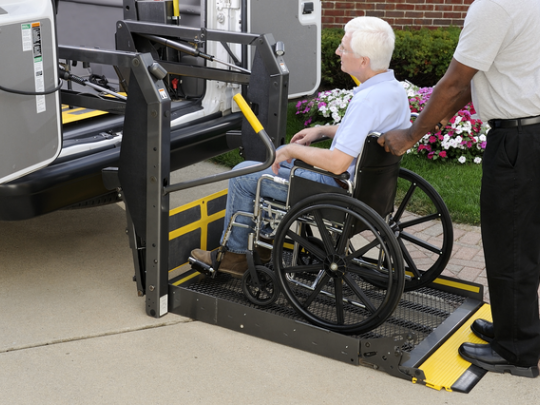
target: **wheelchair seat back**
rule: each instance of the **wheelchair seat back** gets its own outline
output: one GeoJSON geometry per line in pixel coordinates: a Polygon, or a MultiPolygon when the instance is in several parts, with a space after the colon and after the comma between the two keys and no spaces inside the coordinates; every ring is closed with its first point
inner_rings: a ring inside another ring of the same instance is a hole
{"type": "MultiPolygon", "coordinates": [[[[374,133],[367,136],[364,146],[357,160],[353,185],[353,192],[352,197],[361,201],[376,211],[383,219],[394,210],[394,201],[396,193],[397,183],[400,167],[401,157],[386,152],[377,142],[379,134],[374,133]]],[[[316,194],[333,193],[351,195],[348,191],[342,188],[320,183],[291,174],[288,200],[287,205],[292,207],[301,200],[316,194]]],[[[296,161],[295,166],[325,174],[341,181],[348,180],[349,176],[347,172],[337,175],[310,166],[300,161],[296,161]]],[[[327,220],[342,222],[343,218],[334,218],[335,210],[328,210],[327,220]]],[[[353,233],[361,232],[365,226],[361,224],[354,224],[353,233]]]]}
{"type": "Polygon", "coordinates": [[[366,139],[363,151],[358,158],[354,183],[354,190],[353,197],[365,203],[377,212],[380,216],[384,218],[394,210],[394,203],[400,167],[401,156],[396,156],[385,151],[377,142],[378,136],[370,134],[366,139]]]}

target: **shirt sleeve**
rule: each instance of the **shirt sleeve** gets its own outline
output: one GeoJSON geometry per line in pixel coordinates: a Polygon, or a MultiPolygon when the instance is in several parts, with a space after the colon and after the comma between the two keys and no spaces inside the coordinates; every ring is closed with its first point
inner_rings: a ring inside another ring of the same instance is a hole
{"type": "Polygon", "coordinates": [[[477,0],[471,4],[466,17],[463,30],[460,37],[454,56],[457,61],[465,65],[478,70],[485,71],[489,69],[503,44],[509,30],[511,30],[510,19],[507,13],[501,6],[490,0],[477,0]]]}
{"type": "Polygon", "coordinates": [[[363,102],[354,102],[349,105],[347,109],[347,113],[339,127],[338,132],[335,136],[336,140],[333,147],[350,156],[356,158],[362,149],[366,137],[374,126],[375,115],[371,110],[370,104],[363,102]]]}

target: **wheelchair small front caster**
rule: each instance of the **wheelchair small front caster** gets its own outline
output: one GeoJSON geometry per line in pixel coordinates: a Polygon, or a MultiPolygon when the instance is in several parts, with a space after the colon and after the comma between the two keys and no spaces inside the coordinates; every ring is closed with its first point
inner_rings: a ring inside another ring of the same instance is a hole
{"type": "Polygon", "coordinates": [[[256,277],[253,277],[252,272],[249,270],[244,273],[242,280],[242,291],[251,303],[261,306],[267,306],[273,304],[279,296],[279,290],[276,277],[274,272],[266,267],[258,264],[255,268],[256,277]]]}

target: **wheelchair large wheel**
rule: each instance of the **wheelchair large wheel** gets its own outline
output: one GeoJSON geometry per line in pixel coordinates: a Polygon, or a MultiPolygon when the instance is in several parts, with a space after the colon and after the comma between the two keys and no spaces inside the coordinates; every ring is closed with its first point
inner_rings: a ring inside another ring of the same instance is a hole
{"type": "Polygon", "coordinates": [[[283,218],[278,228],[274,242],[273,257],[274,268],[281,290],[293,307],[310,322],[318,326],[341,333],[362,333],[373,329],[381,324],[392,314],[400,300],[403,291],[404,281],[403,261],[398,243],[391,230],[378,214],[366,205],[350,197],[337,194],[326,194],[310,197],[296,204],[283,218]],[[377,280],[377,286],[365,280],[377,280]],[[310,228],[309,237],[305,230],[306,226],[310,228]]]}
{"type": "Polygon", "coordinates": [[[420,176],[409,170],[401,168],[398,182],[400,190],[406,190],[396,197],[400,202],[398,207],[391,217],[389,223],[392,230],[396,233],[398,242],[401,248],[406,270],[405,290],[410,291],[427,285],[440,275],[449,261],[452,252],[453,240],[453,231],[451,219],[447,208],[437,191],[425,180],[420,176]],[[415,212],[420,214],[409,214],[415,212]]]}

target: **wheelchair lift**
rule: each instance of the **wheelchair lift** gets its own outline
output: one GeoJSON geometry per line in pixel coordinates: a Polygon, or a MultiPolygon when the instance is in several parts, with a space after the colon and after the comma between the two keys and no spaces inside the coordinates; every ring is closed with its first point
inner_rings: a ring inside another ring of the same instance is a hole
{"type": "MultiPolygon", "coordinates": [[[[282,295],[274,304],[263,308],[255,306],[243,295],[240,281],[228,275],[221,275],[211,279],[192,269],[174,278],[168,274],[185,263],[192,248],[212,249],[218,246],[223,222],[225,196],[223,192],[170,212],[169,193],[268,168],[273,161],[273,153],[264,153],[265,149],[281,144],[286,108],[288,73],[284,60],[275,51],[275,42],[271,35],[231,34],[205,31],[206,39],[240,43],[256,47],[256,57],[246,94],[249,100],[260,108],[259,115],[271,124],[270,139],[260,130],[247,130],[247,123],[242,130],[243,150],[247,157],[265,161],[257,166],[173,185],[169,184],[170,164],[169,135],[170,98],[163,96],[160,67],[150,57],[143,55],[120,65],[131,68],[129,93],[131,99],[140,100],[126,105],[125,136],[122,146],[118,177],[128,210],[128,234],[133,253],[138,294],[146,297],[146,311],[149,316],[160,317],[171,312],[287,345],[355,365],[363,365],[434,388],[468,392],[483,375],[481,370],[467,364],[460,364],[450,377],[434,378],[440,362],[447,362],[448,356],[458,357],[453,337],[467,335],[469,325],[475,316],[489,317],[489,309],[482,303],[483,286],[440,277],[424,287],[404,293],[395,310],[384,323],[361,335],[342,334],[312,325],[299,316],[282,295]],[[259,133],[260,141],[254,144],[255,133],[259,133]]],[[[248,75],[241,73],[220,74],[228,81],[247,84],[248,75]]],[[[315,302],[316,311],[330,311],[326,302],[315,302]]],[[[136,23],[129,23],[125,26],[133,32],[142,29],[136,23]]],[[[214,73],[204,70],[200,73],[205,77],[214,73]]]]}

